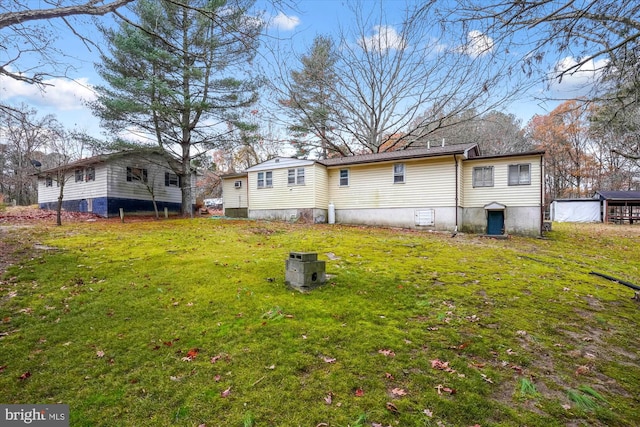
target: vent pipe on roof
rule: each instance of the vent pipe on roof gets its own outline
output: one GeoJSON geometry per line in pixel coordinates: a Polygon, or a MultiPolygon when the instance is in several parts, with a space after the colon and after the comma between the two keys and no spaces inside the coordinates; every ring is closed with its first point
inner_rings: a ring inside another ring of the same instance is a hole
{"type": "Polygon", "coordinates": [[[445,145],[445,138],[443,138],[442,141],[442,147],[446,146],[445,145]]]}
{"type": "Polygon", "coordinates": [[[430,149],[430,140],[428,140],[427,143],[427,149],[430,149]]]}

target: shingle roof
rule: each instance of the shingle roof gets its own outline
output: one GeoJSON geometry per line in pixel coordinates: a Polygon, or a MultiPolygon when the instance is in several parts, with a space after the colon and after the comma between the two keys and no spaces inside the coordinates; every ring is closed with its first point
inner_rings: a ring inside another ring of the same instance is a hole
{"type": "Polygon", "coordinates": [[[473,155],[477,156],[479,153],[476,143],[469,143],[467,144],[460,144],[427,148],[420,148],[386,152],[334,158],[319,160],[317,162],[326,166],[340,166],[354,164],[379,162],[410,159],[415,158],[424,158],[466,153],[468,151],[473,151],[473,155]]]}

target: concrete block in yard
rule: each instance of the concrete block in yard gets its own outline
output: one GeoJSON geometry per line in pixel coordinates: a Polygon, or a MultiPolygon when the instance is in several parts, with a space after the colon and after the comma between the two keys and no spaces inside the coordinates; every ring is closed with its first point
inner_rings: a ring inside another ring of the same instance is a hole
{"type": "Polygon", "coordinates": [[[291,252],[289,257],[285,263],[285,283],[291,287],[302,292],[314,289],[326,282],[325,261],[321,261],[317,260],[317,253],[305,252],[291,252]]]}

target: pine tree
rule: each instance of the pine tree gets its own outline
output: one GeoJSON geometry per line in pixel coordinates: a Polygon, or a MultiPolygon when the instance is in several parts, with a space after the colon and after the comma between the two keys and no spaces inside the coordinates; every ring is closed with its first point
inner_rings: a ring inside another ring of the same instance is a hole
{"type": "Polygon", "coordinates": [[[118,136],[124,130],[137,134],[135,145],[158,145],[167,156],[173,170],[179,176],[182,193],[182,213],[186,216],[192,213],[191,161],[195,146],[200,151],[224,145],[229,126],[238,121],[241,111],[256,102],[258,81],[250,76],[248,65],[256,53],[261,24],[246,14],[251,1],[197,0],[140,0],[134,5],[135,20],[123,22],[117,29],[101,28],[109,45],[108,53],[102,55],[98,71],[108,85],[97,88],[99,97],[91,106],[106,128],[118,136]],[[141,143],[145,138],[149,143],[141,143]]]}

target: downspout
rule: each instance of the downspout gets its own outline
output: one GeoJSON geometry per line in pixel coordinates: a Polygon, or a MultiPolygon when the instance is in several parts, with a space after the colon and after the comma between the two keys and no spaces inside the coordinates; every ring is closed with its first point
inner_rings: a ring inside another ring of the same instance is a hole
{"type": "Polygon", "coordinates": [[[456,155],[455,154],[453,155],[455,166],[455,228],[454,232],[458,232],[458,220],[459,222],[458,216],[459,194],[459,182],[458,171],[459,167],[456,155]]]}
{"type": "Polygon", "coordinates": [[[544,165],[543,163],[544,155],[541,155],[540,160],[540,192],[541,198],[540,196],[541,205],[540,203],[541,216],[541,220],[539,233],[541,237],[544,229],[544,215],[545,207],[544,209],[545,204],[544,197],[544,165]]]}

